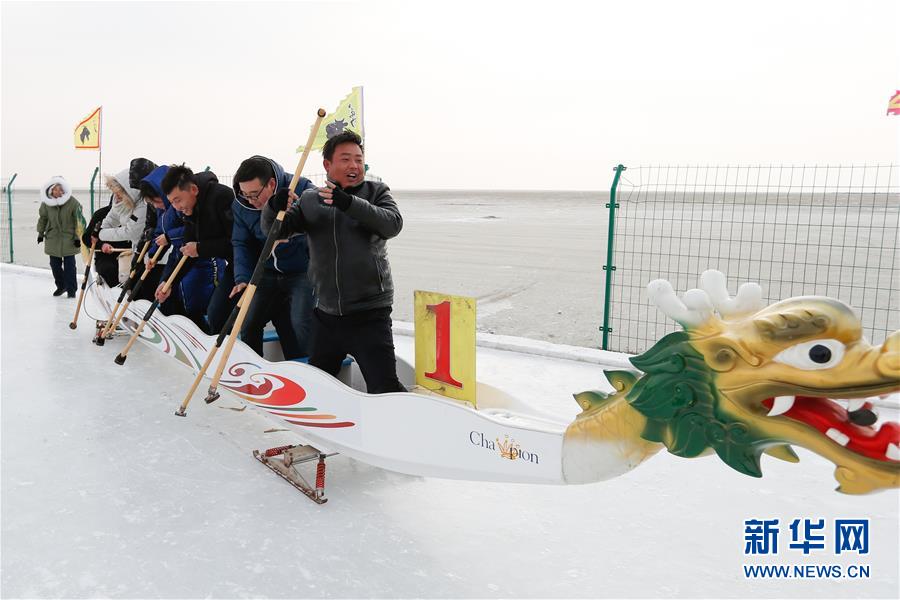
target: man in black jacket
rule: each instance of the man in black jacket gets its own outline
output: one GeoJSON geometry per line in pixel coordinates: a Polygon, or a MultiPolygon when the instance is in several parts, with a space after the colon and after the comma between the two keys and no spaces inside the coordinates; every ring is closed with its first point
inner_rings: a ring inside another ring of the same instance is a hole
{"type": "Polygon", "coordinates": [[[324,188],[305,190],[299,198],[285,188],[272,198],[263,210],[261,225],[264,232],[269,232],[278,210],[284,210],[290,197],[292,204],[285,218],[282,233],[305,232],[310,252],[309,276],[315,285],[316,301],[313,317],[311,353],[309,363],[336,376],[347,353],[353,355],[365,379],[369,394],[406,391],[397,377],[390,316],[393,299],[393,285],[386,250],[386,240],[396,236],[402,228],[402,218],[388,187],[384,183],[364,181],[364,151],[361,138],[353,132],[345,132],[330,138],[323,148],[324,165],[329,180],[324,188]]]}
{"type": "MultiPolygon", "coordinates": [[[[215,287],[206,312],[210,333],[218,335],[239,297],[228,298],[234,285],[233,264],[233,252],[231,240],[233,224],[232,206],[234,195],[232,189],[219,183],[214,173],[208,171],[195,174],[186,166],[172,165],[161,182],[162,191],[166,194],[173,207],[182,214],[184,222],[183,244],[180,253],[190,258],[179,273],[176,282],[180,280],[197,261],[213,261],[215,287]]],[[[155,296],[161,303],[167,299],[172,290],[164,293],[162,287],[181,257],[170,257],[155,296]]]]}

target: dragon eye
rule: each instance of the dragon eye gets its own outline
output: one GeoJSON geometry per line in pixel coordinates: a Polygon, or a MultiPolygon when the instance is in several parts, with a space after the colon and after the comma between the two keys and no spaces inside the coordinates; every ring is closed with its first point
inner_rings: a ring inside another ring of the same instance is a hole
{"type": "Polygon", "coordinates": [[[774,357],[774,361],[805,370],[817,370],[831,368],[842,360],[845,349],[844,344],[834,339],[825,339],[797,344],[784,350],[774,357]]]}
{"type": "Polygon", "coordinates": [[[824,364],[829,362],[832,354],[829,348],[820,344],[815,344],[809,351],[809,358],[814,362],[818,364],[824,364]]]}

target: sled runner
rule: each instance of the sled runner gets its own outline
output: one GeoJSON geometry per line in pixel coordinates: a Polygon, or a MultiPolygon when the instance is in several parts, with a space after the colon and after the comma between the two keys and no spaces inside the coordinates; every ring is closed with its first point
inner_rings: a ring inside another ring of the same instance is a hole
{"type": "Polygon", "coordinates": [[[328,501],[325,497],[325,481],[326,459],[328,455],[309,445],[298,445],[271,448],[264,451],[253,450],[253,454],[256,459],[288,482],[318,504],[323,504],[328,501]],[[307,463],[315,461],[315,486],[311,486],[296,467],[301,464],[307,463]]]}

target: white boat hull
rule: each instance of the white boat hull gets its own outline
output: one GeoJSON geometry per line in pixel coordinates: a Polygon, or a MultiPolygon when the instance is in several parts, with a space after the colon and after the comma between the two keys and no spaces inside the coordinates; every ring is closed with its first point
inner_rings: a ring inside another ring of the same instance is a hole
{"type": "MultiPolygon", "coordinates": [[[[406,474],[468,480],[560,484],[566,483],[562,470],[563,438],[567,424],[540,413],[519,410],[526,404],[488,386],[478,386],[479,407],[426,393],[367,394],[305,363],[288,361],[271,362],[259,356],[241,341],[237,341],[228,359],[219,387],[264,413],[281,426],[289,425],[322,451],[337,452],[372,465],[406,474]]],[[[156,311],[141,332],[140,341],[197,373],[216,339],[201,332],[193,322],[183,316],[165,316],[156,311]]],[[[94,283],[89,287],[85,309],[93,319],[107,320],[119,291],[94,283]]],[[[133,334],[151,303],[137,300],[129,306],[121,325],[133,334]]],[[[196,418],[202,407],[201,398],[195,397],[188,413],[196,418]]],[[[411,366],[398,358],[399,373],[413,373],[411,366]]],[[[126,363],[127,368],[139,368],[139,356],[126,363]]],[[[341,375],[346,382],[352,379],[346,372],[341,375]]],[[[195,396],[202,396],[202,386],[195,396]]]]}

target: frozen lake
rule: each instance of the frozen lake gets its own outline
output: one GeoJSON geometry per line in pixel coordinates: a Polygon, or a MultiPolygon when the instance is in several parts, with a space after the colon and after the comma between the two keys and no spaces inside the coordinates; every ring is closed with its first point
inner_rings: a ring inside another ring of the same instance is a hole
{"type": "MultiPolygon", "coordinates": [[[[621,208],[617,235],[628,250],[617,254],[612,312],[613,344],[610,348],[639,353],[675,326],[650,305],[643,287],[655,277],[670,278],[679,293],[697,285],[699,273],[713,267],[729,275],[733,293],[739,281],[758,281],[770,302],[805,293],[832,296],[861,310],[872,343],[881,343],[885,332],[900,329],[900,239],[900,197],[894,197],[861,205],[850,217],[831,206],[813,209],[794,198],[770,199],[762,207],[748,201],[726,207],[698,202],[680,212],[645,199],[621,208]],[[715,224],[733,219],[727,230],[715,224]]],[[[387,244],[396,292],[394,315],[398,320],[413,320],[413,291],[419,289],[478,298],[478,331],[526,337],[558,343],[601,348],[607,235],[608,192],[436,191],[398,190],[394,192],[404,217],[404,230],[387,244]]],[[[34,228],[37,217],[37,190],[20,189],[15,193],[14,210],[15,263],[47,268],[47,259],[35,238],[34,228]]],[[[87,191],[75,190],[86,211],[89,205],[87,191]]]]}

